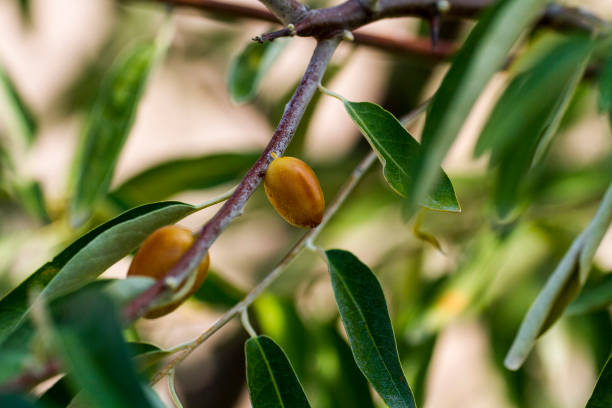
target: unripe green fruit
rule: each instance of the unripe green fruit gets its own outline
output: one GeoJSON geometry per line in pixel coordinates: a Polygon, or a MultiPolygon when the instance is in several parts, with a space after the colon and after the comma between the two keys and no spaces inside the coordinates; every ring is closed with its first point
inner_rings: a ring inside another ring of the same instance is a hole
{"type": "Polygon", "coordinates": [[[322,190],[318,180],[312,169],[303,161],[293,157],[281,157],[273,160],[270,164],[265,175],[264,184],[266,194],[270,202],[282,218],[292,225],[300,227],[314,227],[320,224],[325,210],[325,202],[322,190]]]}
{"type": "MultiPolygon", "coordinates": [[[[193,244],[194,240],[192,233],[188,229],[174,225],[159,228],[147,237],[134,257],[126,276],[142,276],[151,277],[157,280],[161,279],[179,260],[193,244]]],[[[193,281],[192,286],[184,295],[168,304],[150,310],[144,317],[148,318],[157,318],[169,313],[174,310],[200,288],[206,277],[209,267],[209,257],[208,252],[197,268],[196,277],[193,281]]],[[[189,278],[175,290],[181,290],[189,278]]]]}

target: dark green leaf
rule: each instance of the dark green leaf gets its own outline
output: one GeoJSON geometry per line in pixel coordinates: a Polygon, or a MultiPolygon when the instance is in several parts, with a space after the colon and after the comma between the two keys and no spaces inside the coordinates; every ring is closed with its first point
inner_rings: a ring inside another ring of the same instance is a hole
{"type": "Polygon", "coordinates": [[[612,115],[612,56],[603,63],[601,71],[599,75],[599,109],[612,115]]]}
{"type": "Polygon", "coordinates": [[[69,302],[64,302],[54,316],[55,327],[54,334],[54,342],[67,369],[70,382],[80,389],[89,406],[102,408],[113,407],[150,407],[151,405],[141,387],[141,383],[132,364],[128,348],[123,339],[118,313],[110,299],[96,293],[82,293],[69,302]]]}
{"type": "Polygon", "coordinates": [[[209,271],[205,281],[204,282],[194,295],[195,299],[205,303],[210,306],[222,309],[228,309],[243,299],[246,293],[224,279],[214,271],[209,271]]]}
{"type": "Polygon", "coordinates": [[[111,192],[110,196],[127,208],[144,203],[157,201],[166,199],[177,193],[184,191],[210,188],[235,180],[244,174],[257,159],[258,153],[230,153],[228,154],[216,154],[197,157],[172,160],[158,164],[132,177],[111,192]]]}
{"type": "Polygon", "coordinates": [[[593,392],[585,408],[608,408],[612,406],[612,355],[608,360],[603,370],[600,375],[593,392]]]}
{"type": "Polygon", "coordinates": [[[530,25],[540,13],[548,0],[500,0],[483,14],[455,58],[451,67],[439,88],[432,102],[422,135],[422,153],[414,167],[414,183],[409,191],[414,203],[420,203],[434,187],[439,180],[440,166],[476,100],[492,76],[504,64],[510,50],[524,29],[530,25]]]}
{"type": "Polygon", "coordinates": [[[0,301],[0,341],[10,333],[25,316],[28,310],[28,295],[31,290],[42,289],[48,300],[79,288],[90,282],[109,267],[132,251],[152,232],[159,227],[173,223],[194,212],[198,209],[190,205],[177,202],[161,202],[142,206],[128,211],[89,232],[71,244],[51,261],[44,265],[0,301]]]}
{"type": "Polygon", "coordinates": [[[74,185],[71,204],[71,217],[73,225],[80,225],[89,218],[93,205],[107,193],[119,155],[131,129],[141,97],[144,91],[150,71],[156,58],[155,45],[147,44],[138,47],[125,54],[112,68],[102,82],[98,96],[86,123],[76,158],[74,169],[74,185]]]}
{"type": "Polygon", "coordinates": [[[414,399],[401,367],[394,335],[389,316],[383,291],[375,275],[351,253],[343,250],[326,250],[332,284],[340,315],[347,333],[356,363],[370,383],[389,407],[415,407],[414,399]]]}
{"type": "Polygon", "coordinates": [[[263,43],[263,44],[251,42],[246,46],[242,52],[233,59],[229,71],[228,87],[230,95],[233,101],[237,103],[242,103],[250,101],[256,96],[259,85],[266,73],[280,54],[286,44],[285,40],[281,39],[263,43]]]}
{"type": "Polygon", "coordinates": [[[569,306],[567,310],[568,314],[576,315],[581,314],[588,313],[605,308],[612,304],[612,273],[608,273],[603,278],[596,282],[590,287],[586,287],[574,301],[569,306]]]}
{"type": "Polygon", "coordinates": [[[62,408],[68,406],[74,397],[75,393],[65,376],[60,379],[51,387],[40,396],[39,403],[43,404],[43,407],[48,408],[62,408]]]}
{"type": "Polygon", "coordinates": [[[17,137],[26,145],[30,145],[34,139],[37,129],[37,124],[34,116],[31,111],[24,102],[20,96],[15,85],[9,76],[0,64],[0,106],[6,106],[6,111],[0,112],[0,117],[8,126],[9,132],[17,137]]]}
{"type": "Polygon", "coordinates": [[[271,339],[265,336],[259,336],[254,338],[250,338],[245,344],[247,371],[247,383],[253,408],[291,408],[310,407],[301,385],[294,372],[289,361],[281,348],[271,339]]]}
{"type": "Polygon", "coordinates": [[[15,408],[37,408],[37,406],[31,398],[22,395],[16,394],[4,394],[0,393],[0,407],[15,408]]]}
{"type": "Polygon", "coordinates": [[[612,221],[612,185],[610,185],[594,217],[590,223],[574,241],[536,298],[523,320],[516,336],[504,362],[505,366],[513,370],[518,369],[524,362],[539,336],[545,332],[561,315],[567,306],[579,292],[588,277],[594,255],[604,235],[612,221]]]}
{"type": "MultiPolygon", "coordinates": [[[[383,165],[383,172],[386,180],[396,193],[404,197],[408,197],[410,187],[414,182],[412,170],[415,163],[421,153],[421,147],[418,143],[392,114],[376,104],[368,102],[352,102],[342,98],[343,103],[349,115],[361,131],[376,152],[383,165]]],[[[458,212],[460,208],[452,185],[445,173],[441,172],[441,177],[434,190],[421,203],[425,207],[435,210],[458,212]]]]}

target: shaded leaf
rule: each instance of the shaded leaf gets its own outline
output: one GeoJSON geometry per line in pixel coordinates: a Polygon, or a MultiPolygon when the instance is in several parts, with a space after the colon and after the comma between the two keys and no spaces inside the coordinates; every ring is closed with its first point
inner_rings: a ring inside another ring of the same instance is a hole
{"type": "Polygon", "coordinates": [[[162,226],[173,223],[196,211],[196,207],[178,202],[161,202],[142,206],[128,211],[90,231],[74,242],[49,262],[41,267],[0,301],[0,342],[12,331],[24,317],[28,310],[28,294],[33,290],[44,288],[43,292],[49,300],[75,290],[90,282],[109,267],[132,251],[152,232],[162,226]]]}
{"type": "MultiPolygon", "coordinates": [[[[379,159],[383,165],[383,173],[388,183],[396,193],[403,197],[409,197],[409,188],[414,182],[412,169],[421,153],[421,147],[418,143],[392,114],[376,104],[368,102],[351,102],[338,95],[332,95],[339,98],[343,103],[350,117],[359,128],[377,154],[379,159]]],[[[442,172],[439,181],[433,191],[421,202],[424,207],[435,210],[456,212],[460,211],[453,187],[447,176],[442,172]]]]}
{"type": "Polygon", "coordinates": [[[37,129],[37,123],[33,114],[22,99],[14,83],[0,64],[0,108],[5,107],[0,113],[3,122],[7,124],[9,132],[19,138],[24,145],[30,145],[34,140],[37,129]]]}
{"type": "Polygon", "coordinates": [[[455,57],[452,65],[432,101],[423,132],[422,139],[422,153],[414,167],[414,182],[409,191],[414,203],[420,203],[435,186],[439,179],[441,163],[464,123],[476,100],[492,76],[504,63],[510,50],[524,29],[530,25],[539,15],[547,1],[543,0],[500,0],[484,13],[455,57]]]}
{"type": "Polygon", "coordinates": [[[586,287],[574,301],[569,306],[567,310],[567,314],[577,315],[591,312],[605,308],[612,304],[612,273],[608,273],[601,279],[595,283],[590,287],[586,287]]]}
{"type": "Polygon", "coordinates": [[[229,153],[207,155],[199,157],[170,160],[156,165],[139,173],[124,182],[110,193],[110,197],[125,207],[129,208],[143,203],[164,200],[180,192],[214,187],[237,179],[243,175],[257,159],[258,153],[229,153]]]}
{"type": "Polygon", "coordinates": [[[539,162],[554,136],[585,69],[593,44],[588,37],[574,37],[564,38],[557,35],[545,36],[534,46],[532,52],[524,57],[532,63],[512,79],[508,87],[497,103],[482,132],[475,149],[476,156],[491,150],[490,167],[498,165],[494,194],[498,215],[502,218],[508,217],[514,207],[524,182],[524,176],[535,163],[539,162]]]}
{"type": "Polygon", "coordinates": [[[156,47],[152,44],[143,44],[127,52],[111,69],[102,82],[99,93],[85,125],[74,165],[74,184],[70,208],[72,224],[79,226],[88,219],[96,202],[105,195],[109,187],[120,152],[127,138],[135,118],[138,106],[146,85],[149,74],[156,58],[156,47]]]}
{"type": "Polygon", "coordinates": [[[246,341],[245,347],[247,370],[247,382],[251,401],[253,408],[270,408],[275,407],[290,408],[310,407],[301,385],[294,372],[288,359],[280,347],[271,339],[265,336],[257,336],[246,341]]]}
{"type": "Polygon", "coordinates": [[[599,109],[604,112],[607,112],[608,114],[612,114],[612,56],[603,63],[599,77],[599,109]]]}
{"type": "Polygon", "coordinates": [[[84,400],[92,407],[152,407],[141,387],[141,383],[131,362],[129,350],[123,339],[117,311],[114,304],[108,298],[96,293],[82,293],[68,302],[64,302],[54,317],[54,342],[68,371],[68,380],[82,391],[84,400]]]}
{"type": "MultiPolygon", "coordinates": [[[[29,369],[31,365],[36,363],[33,359],[33,355],[42,342],[45,343],[49,340],[41,336],[33,322],[29,320],[25,320],[0,343],[0,381],[14,377],[24,370],[29,369]]],[[[121,306],[139,295],[151,286],[153,279],[140,277],[131,277],[126,279],[108,280],[96,280],[85,287],[73,293],[55,300],[49,303],[49,311],[53,314],[64,304],[82,293],[102,293],[110,297],[117,305],[121,306]]]]}
{"type": "Polygon", "coordinates": [[[38,219],[43,223],[50,223],[50,218],[47,211],[43,192],[40,183],[36,181],[32,181],[21,185],[15,186],[17,191],[16,192],[20,202],[26,210],[30,214],[38,219]]]}
{"type": "Polygon", "coordinates": [[[612,184],[608,189],[594,217],[590,223],[574,241],[558,265],[533,303],[523,320],[511,347],[505,359],[504,363],[507,368],[514,370],[518,369],[523,363],[538,337],[552,325],[578,293],[588,277],[593,257],[602,239],[612,220],[612,184]]]}
{"type": "Polygon", "coordinates": [[[326,254],[333,288],[340,315],[347,333],[355,361],[368,381],[391,408],[400,407],[415,407],[414,399],[401,367],[394,335],[382,289],[375,275],[351,253],[343,250],[327,250],[326,254]]]}
{"type": "Polygon", "coordinates": [[[612,356],[610,356],[599,377],[594,390],[585,408],[609,408],[612,404],[612,356]]]}
{"type": "Polygon", "coordinates": [[[4,394],[0,393],[0,407],[21,408],[40,408],[32,399],[23,395],[15,394],[4,394]]]}
{"type": "Polygon", "coordinates": [[[209,271],[205,281],[199,289],[195,292],[194,297],[198,300],[207,304],[207,305],[221,309],[227,309],[233,306],[245,297],[246,293],[239,289],[229,282],[221,277],[219,274],[214,271],[209,271]]]}
{"type": "Polygon", "coordinates": [[[232,100],[236,103],[244,103],[250,101],[256,96],[260,82],[279,55],[287,43],[285,39],[278,39],[274,41],[269,41],[262,44],[254,42],[250,42],[233,60],[229,69],[228,88],[232,100]]]}

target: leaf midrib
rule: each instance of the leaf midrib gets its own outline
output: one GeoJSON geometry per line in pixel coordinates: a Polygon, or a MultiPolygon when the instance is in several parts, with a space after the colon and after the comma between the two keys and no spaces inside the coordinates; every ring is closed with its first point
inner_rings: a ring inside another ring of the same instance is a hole
{"type": "Polygon", "coordinates": [[[352,294],[343,278],[340,273],[336,273],[339,279],[341,284],[346,288],[348,296],[349,296],[351,301],[354,303],[359,314],[362,318],[365,323],[364,326],[366,329],[367,333],[375,347],[376,352],[382,362],[394,388],[398,393],[398,395],[403,395],[398,388],[393,376],[390,371],[386,364],[384,359],[382,356],[378,347],[376,347],[376,343],[374,339],[364,314],[352,294]]]}
{"type": "Polygon", "coordinates": [[[276,394],[279,401],[280,405],[284,408],[285,406],[282,399],[281,393],[275,378],[270,364],[262,347],[260,343],[260,339],[254,339],[255,342],[261,354],[267,369],[270,375],[271,380],[276,394]]]}

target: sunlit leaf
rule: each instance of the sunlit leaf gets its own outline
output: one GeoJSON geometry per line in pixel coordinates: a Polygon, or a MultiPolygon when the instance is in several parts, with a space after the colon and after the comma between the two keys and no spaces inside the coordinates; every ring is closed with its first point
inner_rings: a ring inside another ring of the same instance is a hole
{"type": "Polygon", "coordinates": [[[233,101],[237,103],[243,103],[252,100],[256,95],[261,81],[269,69],[280,54],[287,42],[283,39],[261,43],[250,42],[232,61],[229,71],[228,87],[230,95],[233,101]]]}
{"type": "Polygon", "coordinates": [[[547,1],[543,0],[500,0],[484,13],[455,57],[452,65],[435,95],[429,110],[422,137],[422,153],[415,164],[413,176],[415,181],[408,192],[414,203],[420,203],[434,188],[439,179],[441,163],[453,143],[478,97],[495,72],[500,69],[507,58],[510,50],[521,34],[539,15],[547,1]]]}
{"type": "Polygon", "coordinates": [[[128,211],[89,232],[74,242],[49,262],[41,267],[0,301],[0,341],[10,333],[24,317],[28,310],[28,295],[31,290],[42,290],[48,300],[70,292],[90,282],[109,267],[135,249],[151,233],[160,227],[177,221],[197,210],[194,206],[178,202],[163,202],[142,206],[128,211]]]}
{"type": "Polygon", "coordinates": [[[389,407],[415,407],[414,399],[401,367],[394,335],[389,316],[383,291],[375,275],[351,253],[343,250],[328,250],[326,252],[333,289],[341,318],[347,333],[355,361],[369,382],[389,407]]]}
{"type": "Polygon", "coordinates": [[[271,339],[265,336],[258,336],[247,341],[245,345],[247,372],[247,383],[253,408],[290,408],[310,407],[301,385],[294,372],[289,361],[281,348],[271,339]]]}
{"type": "MultiPolygon", "coordinates": [[[[414,182],[413,166],[421,154],[421,147],[418,143],[392,114],[376,104],[368,102],[351,102],[336,94],[331,94],[342,101],[350,117],[359,128],[377,154],[383,166],[383,173],[388,183],[396,193],[403,197],[409,197],[409,188],[414,182]]],[[[445,173],[441,172],[440,179],[435,188],[421,203],[425,207],[435,210],[456,212],[460,210],[453,187],[445,173]]]]}
{"type": "Polygon", "coordinates": [[[522,321],[520,328],[506,357],[504,363],[509,369],[516,370],[522,365],[537,339],[542,334],[554,323],[563,312],[567,306],[579,292],[588,277],[593,257],[602,239],[612,220],[612,184],[604,196],[594,217],[590,223],[574,241],[546,283],[522,321]]]}

